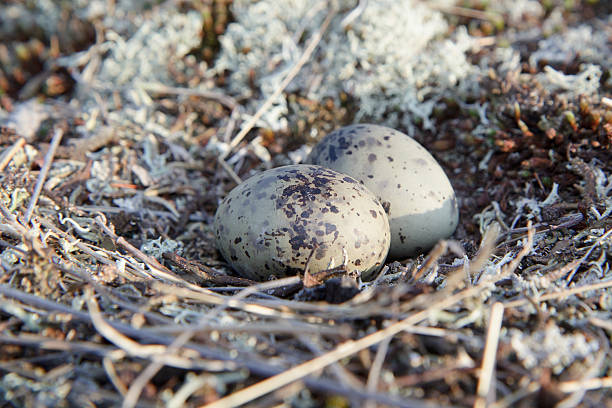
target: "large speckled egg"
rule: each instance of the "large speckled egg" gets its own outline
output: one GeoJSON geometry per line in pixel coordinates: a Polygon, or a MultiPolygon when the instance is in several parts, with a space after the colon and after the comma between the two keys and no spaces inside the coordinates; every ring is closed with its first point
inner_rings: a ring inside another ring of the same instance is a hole
{"type": "Polygon", "coordinates": [[[327,167],[354,177],[362,183],[379,198],[388,214],[391,231],[391,245],[388,257],[394,259],[402,259],[422,252],[431,247],[439,240],[450,236],[458,225],[458,211],[455,193],[444,171],[428,151],[408,135],[387,127],[369,124],[360,124],[341,128],[327,135],[315,146],[307,158],[306,162],[327,167]]]}
{"type": "Polygon", "coordinates": [[[294,275],[305,270],[307,263],[309,272],[314,273],[344,265],[348,273],[358,273],[365,280],[372,278],[382,265],[387,255],[390,243],[390,230],[386,213],[377,198],[359,182],[353,178],[324,167],[311,165],[289,165],[265,171],[246,180],[231,191],[217,208],[214,224],[218,248],[223,256],[240,275],[257,280],[268,280],[271,276],[280,277],[294,275]]]}

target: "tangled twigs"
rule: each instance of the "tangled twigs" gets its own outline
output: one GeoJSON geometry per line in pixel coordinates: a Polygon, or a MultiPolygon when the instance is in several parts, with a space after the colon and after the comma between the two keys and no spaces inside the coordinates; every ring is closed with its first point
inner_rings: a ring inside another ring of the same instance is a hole
{"type": "MultiPolygon", "coordinates": [[[[378,331],[354,341],[349,341],[342,343],[329,352],[292,368],[282,373],[227,396],[209,405],[209,408],[234,407],[247,403],[255,399],[305,377],[361,350],[379,343],[405,330],[410,328],[426,319],[436,310],[442,310],[458,303],[463,300],[476,295],[491,284],[490,280],[484,280],[480,283],[449,296],[447,289],[433,295],[420,295],[425,300],[422,304],[429,304],[426,309],[414,313],[402,320],[378,331]]],[[[534,229],[529,222],[527,241],[522,250],[516,255],[517,262],[504,268],[499,275],[495,276],[496,280],[504,277],[513,272],[522,258],[532,249],[534,229]]]]}
{"type": "MultiPolygon", "coordinates": [[[[217,285],[235,287],[235,289],[256,285],[260,283],[249,279],[222,274],[207,266],[199,262],[188,260],[174,253],[167,252],[162,255],[166,260],[171,262],[181,269],[188,273],[192,274],[203,280],[205,284],[217,285]]],[[[277,286],[266,290],[266,294],[272,296],[286,296],[297,291],[302,287],[302,282],[292,283],[287,285],[277,286]]]]}
{"type": "Polygon", "coordinates": [[[153,275],[161,279],[165,279],[177,283],[185,283],[185,281],[161,264],[154,258],[145,254],[135,247],[122,237],[117,235],[112,229],[107,226],[103,217],[97,216],[95,219],[96,224],[108,235],[111,237],[116,244],[122,247],[138,259],[146,263],[149,267],[153,275]]]}

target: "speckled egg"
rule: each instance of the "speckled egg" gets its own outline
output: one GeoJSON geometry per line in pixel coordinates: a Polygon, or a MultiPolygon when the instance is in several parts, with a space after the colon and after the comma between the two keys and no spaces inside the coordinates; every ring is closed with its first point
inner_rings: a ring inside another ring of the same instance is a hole
{"type": "Polygon", "coordinates": [[[422,252],[431,247],[439,240],[450,236],[458,225],[458,211],[455,193],[446,175],[438,163],[426,149],[408,135],[387,127],[369,124],[360,124],[341,128],[327,135],[315,146],[307,158],[306,162],[327,167],[354,177],[362,183],[379,198],[388,214],[391,231],[391,245],[388,257],[395,259],[402,259],[422,252]]]}
{"type": "Polygon", "coordinates": [[[240,275],[257,280],[268,280],[271,276],[280,277],[294,275],[304,271],[307,264],[310,274],[344,265],[347,271],[357,273],[365,280],[373,277],[385,260],[390,244],[390,230],[387,215],[377,198],[359,182],[353,178],[324,167],[311,165],[289,165],[265,171],[246,180],[231,191],[217,208],[214,225],[218,248],[223,256],[240,275]]]}

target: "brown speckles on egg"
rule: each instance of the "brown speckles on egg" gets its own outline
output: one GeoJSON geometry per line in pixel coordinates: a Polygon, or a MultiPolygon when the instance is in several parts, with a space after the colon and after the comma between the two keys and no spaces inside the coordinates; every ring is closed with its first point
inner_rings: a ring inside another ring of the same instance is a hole
{"type": "MultiPolygon", "coordinates": [[[[218,208],[215,218],[215,232],[219,249],[224,257],[241,275],[255,279],[266,279],[270,276],[282,277],[303,271],[308,258],[312,257],[308,267],[312,273],[339,265],[347,255],[347,271],[361,273],[364,280],[373,275],[381,266],[389,247],[389,225],[384,210],[372,193],[351,177],[320,166],[296,165],[269,170],[247,180],[232,190],[218,208]],[[371,257],[370,253],[382,253],[381,257],[371,257]],[[363,217],[362,214],[377,214],[376,217],[363,217]],[[247,207],[242,206],[246,200],[250,200],[247,207]],[[359,237],[354,232],[355,228],[359,230],[359,237]],[[355,263],[354,259],[360,259],[359,265],[355,263]],[[357,240],[360,247],[354,247],[357,240]]],[[[346,141],[327,151],[337,154],[350,143],[346,141]]]]}

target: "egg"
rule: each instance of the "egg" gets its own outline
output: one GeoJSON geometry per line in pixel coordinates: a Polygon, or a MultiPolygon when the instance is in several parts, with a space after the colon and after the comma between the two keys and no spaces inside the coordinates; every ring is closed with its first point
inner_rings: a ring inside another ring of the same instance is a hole
{"type": "Polygon", "coordinates": [[[370,124],[358,124],[339,129],[325,136],[313,149],[306,160],[307,163],[324,166],[353,177],[362,183],[379,198],[388,214],[391,231],[390,259],[402,259],[418,254],[431,247],[439,240],[450,236],[456,229],[458,222],[458,209],[455,193],[448,178],[438,163],[424,147],[407,135],[391,128],[370,124]]]}
{"type": "Polygon", "coordinates": [[[285,166],[267,170],[246,180],[231,191],[220,204],[215,215],[214,226],[218,248],[225,259],[242,276],[258,280],[295,275],[305,270],[307,265],[310,274],[342,266],[350,273],[358,274],[365,280],[371,279],[384,263],[390,244],[390,229],[386,213],[377,198],[359,182],[351,177],[321,166],[300,164],[285,166]]]}

